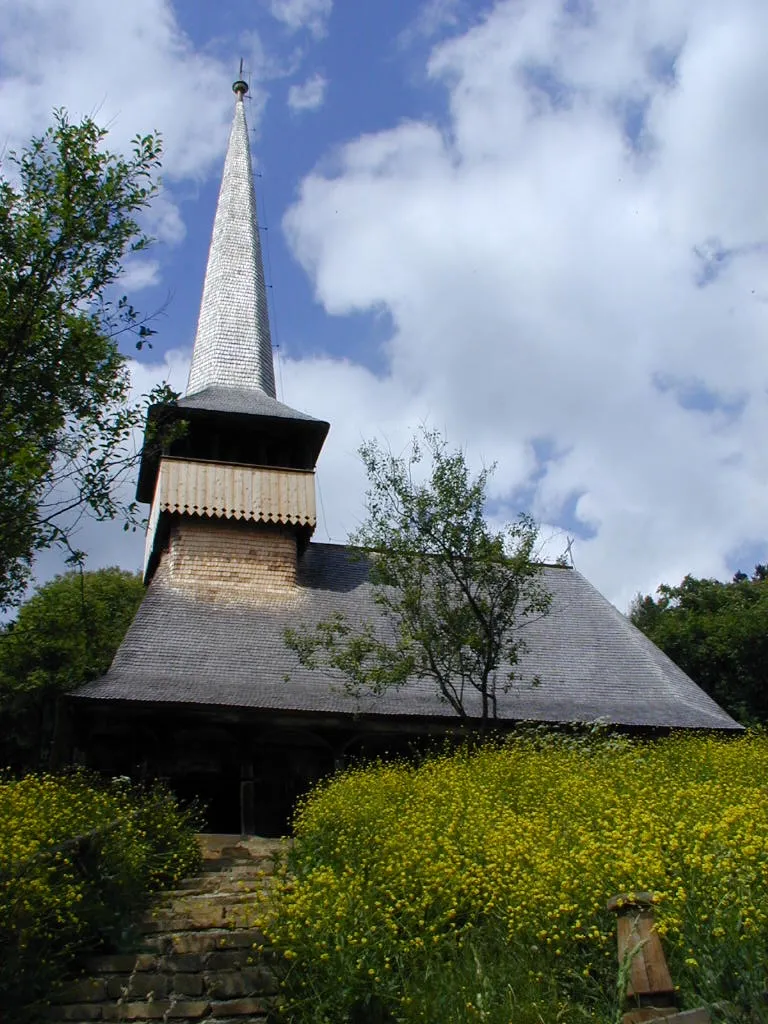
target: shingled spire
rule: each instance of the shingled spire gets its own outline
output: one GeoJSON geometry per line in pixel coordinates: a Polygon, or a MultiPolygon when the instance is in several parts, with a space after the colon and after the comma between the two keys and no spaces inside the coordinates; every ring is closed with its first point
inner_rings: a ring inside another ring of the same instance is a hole
{"type": "Polygon", "coordinates": [[[231,388],[258,391],[274,399],[276,394],[268,311],[247,125],[243,99],[248,90],[248,84],[239,79],[233,86],[236,97],[234,116],[216,212],[187,390],[188,396],[213,388],[231,388]]]}
{"type": "MultiPolygon", "coordinates": [[[[232,86],[237,100],[215,218],[187,392],[177,403],[150,407],[147,437],[152,437],[157,425],[170,439],[161,447],[154,441],[143,449],[136,498],[151,504],[145,552],[145,579],[150,580],[167,552],[170,566],[185,546],[181,538],[193,536],[198,555],[193,577],[210,594],[217,584],[208,576],[225,531],[233,526],[233,559],[248,558],[248,551],[266,547],[270,530],[288,543],[294,573],[297,553],[303,552],[316,525],[314,468],[330,425],[277,401],[262,259],[243,98],[249,87],[240,79],[232,86]],[[179,431],[169,429],[178,421],[179,431]]],[[[224,599],[229,599],[239,571],[236,566],[223,574],[224,599]]]]}

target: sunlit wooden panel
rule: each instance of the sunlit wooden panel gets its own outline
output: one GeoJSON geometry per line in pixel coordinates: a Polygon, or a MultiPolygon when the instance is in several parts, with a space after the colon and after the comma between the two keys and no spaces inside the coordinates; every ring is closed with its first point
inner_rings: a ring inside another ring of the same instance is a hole
{"type": "Polygon", "coordinates": [[[314,474],[310,471],[268,468],[167,458],[161,461],[152,512],[153,518],[165,511],[186,514],[310,526],[316,526],[314,474]]]}

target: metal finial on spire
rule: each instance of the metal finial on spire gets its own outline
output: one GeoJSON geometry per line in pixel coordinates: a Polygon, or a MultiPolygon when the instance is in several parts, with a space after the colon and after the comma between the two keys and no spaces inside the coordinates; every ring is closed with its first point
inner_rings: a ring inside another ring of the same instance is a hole
{"type": "Polygon", "coordinates": [[[243,77],[243,66],[244,62],[242,57],[240,60],[239,75],[238,80],[234,82],[232,87],[233,91],[237,95],[238,99],[242,99],[249,91],[249,86],[243,77]]]}

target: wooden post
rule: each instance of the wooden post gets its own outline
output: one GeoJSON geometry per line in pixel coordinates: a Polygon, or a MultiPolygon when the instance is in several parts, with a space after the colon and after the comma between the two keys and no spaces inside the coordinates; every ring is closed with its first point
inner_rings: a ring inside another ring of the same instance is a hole
{"type": "Polygon", "coordinates": [[[64,767],[72,762],[73,741],[74,737],[70,710],[62,693],[56,698],[53,735],[49,760],[49,770],[53,772],[61,771],[64,767]]]}
{"type": "Polygon", "coordinates": [[[625,967],[629,970],[626,996],[630,1009],[623,1015],[623,1024],[637,1024],[671,1016],[677,1012],[675,989],[666,961],[660,939],[654,927],[653,912],[654,895],[646,892],[617,895],[607,902],[607,909],[617,914],[618,959],[620,968],[625,967]]]}
{"type": "Polygon", "coordinates": [[[251,760],[243,760],[241,764],[240,799],[241,835],[251,835],[255,833],[255,787],[253,765],[251,760]]]}

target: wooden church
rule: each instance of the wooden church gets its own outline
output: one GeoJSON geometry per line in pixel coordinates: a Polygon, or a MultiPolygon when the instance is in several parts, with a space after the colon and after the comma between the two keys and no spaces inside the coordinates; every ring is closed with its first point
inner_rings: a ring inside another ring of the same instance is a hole
{"type": "MultiPolygon", "coordinates": [[[[321,672],[302,668],[284,642],[285,628],[343,613],[353,621],[377,618],[365,562],[341,545],[312,543],[316,519],[314,469],[330,425],[278,402],[244,103],[247,84],[237,81],[234,117],[217,207],[187,390],[177,406],[152,409],[149,425],[160,416],[184,420],[185,430],[162,457],[146,454],[140,468],[137,497],[150,505],[145,558],[146,596],[107,674],[70,695],[71,749],[75,758],[104,773],[167,778],[181,796],[198,795],[208,803],[208,825],[213,831],[282,832],[296,796],[323,775],[362,753],[403,751],[415,740],[457,731],[459,721],[427,681],[416,679],[384,696],[355,700],[321,672]]],[[[520,664],[522,678],[539,678],[537,687],[523,686],[499,697],[499,725],[511,727],[520,722],[602,721],[642,731],[675,728],[732,730],[741,728],[571,567],[545,567],[545,583],[554,598],[549,615],[526,627],[528,650],[520,664]]]]}

